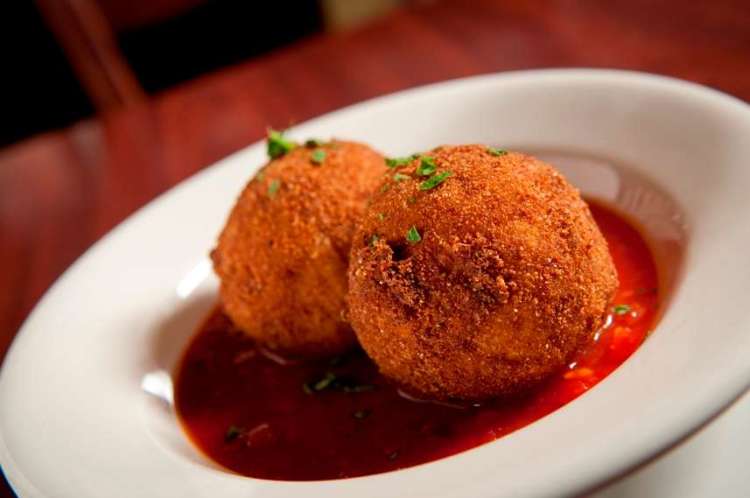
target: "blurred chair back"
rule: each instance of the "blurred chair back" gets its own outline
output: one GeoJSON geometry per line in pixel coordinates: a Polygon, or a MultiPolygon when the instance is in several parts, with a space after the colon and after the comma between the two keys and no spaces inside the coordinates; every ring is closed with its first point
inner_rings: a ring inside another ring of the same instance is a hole
{"type": "Polygon", "coordinates": [[[38,8],[63,50],[79,80],[97,110],[104,111],[127,105],[137,104],[145,99],[145,93],[119,47],[117,40],[117,30],[141,26],[177,15],[205,1],[200,0],[35,0],[38,8]]]}

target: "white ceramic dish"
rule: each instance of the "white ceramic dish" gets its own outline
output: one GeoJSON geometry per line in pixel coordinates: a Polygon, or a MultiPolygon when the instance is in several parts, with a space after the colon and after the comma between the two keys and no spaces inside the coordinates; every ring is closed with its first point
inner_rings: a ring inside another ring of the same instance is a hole
{"type": "Polygon", "coordinates": [[[717,419],[673,450],[634,473],[591,495],[587,498],[642,498],[647,497],[670,498],[703,498],[710,497],[733,498],[747,498],[750,494],[750,475],[747,471],[747,463],[750,459],[750,428],[747,423],[750,418],[750,392],[746,392],[744,396],[717,419]]]}
{"type": "Polygon", "coordinates": [[[265,159],[262,143],[253,145],[193,177],[144,208],[94,246],[51,289],[25,323],[0,372],[0,464],[21,497],[246,497],[251,496],[360,497],[406,496],[445,497],[550,496],[580,493],[624,472],[680,440],[734,400],[750,384],[750,318],[744,307],[750,291],[750,229],[744,215],[750,211],[750,108],[738,100],[703,87],[666,78],[617,71],[557,70],[498,74],[444,83],[369,101],[294,127],[292,136],[338,136],[366,141],[394,156],[444,143],[479,142],[535,151],[557,157],[565,173],[584,190],[622,205],[651,230],[658,257],[670,270],[664,276],[670,296],[657,330],[623,366],[585,395],[533,425],[494,442],[436,462],[396,472],[340,481],[289,483],[248,479],[219,469],[197,453],[184,439],[171,411],[170,370],[201,316],[212,304],[216,284],[205,257],[239,189],[265,159]]]}

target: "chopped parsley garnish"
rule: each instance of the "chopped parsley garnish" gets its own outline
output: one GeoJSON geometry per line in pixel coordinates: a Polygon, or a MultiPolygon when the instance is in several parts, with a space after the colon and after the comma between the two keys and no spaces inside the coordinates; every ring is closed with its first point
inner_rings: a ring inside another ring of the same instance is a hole
{"type": "Polygon", "coordinates": [[[324,377],[319,380],[312,385],[314,391],[321,391],[327,388],[336,380],[336,376],[331,372],[327,372],[324,377]]]}
{"type": "Polygon", "coordinates": [[[377,234],[373,234],[371,238],[369,243],[370,247],[374,247],[378,241],[379,240],[379,236],[377,234]]]}
{"type": "Polygon", "coordinates": [[[434,158],[427,156],[422,156],[420,163],[416,170],[417,175],[422,176],[429,176],[433,174],[436,170],[436,164],[434,158]]]}
{"type": "Polygon", "coordinates": [[[366,418],[371,414],[371,410],[367,409],[362,409],[364,410],[359,410],[353,413],[353,416],[355,419],[362,420],[366,418]]]}
{"type": "Polygon", "coordinates": [[[329,371],[323,376],[303,384],[303,391],[308,394],[312,394],[327,390],[341,391],[347,393],[359,393],[371,391],[375,389],[375,385],[366,384],[362,384],[353,379],[346,377],[341,377],[329,371]]]}
{"type": "Polygon", "coordinates": [[[393,180],[397,182],[401,182],[402,181],[410,178],[409,176],[401,173],[395,173],[393,177],[393,180]]]}
{"type": "Polygon", "coordinates": [[[313,164],[319,165],[323,163],[326,157],[326,152],[321,149],[317,149],[313,151],[311,155],[311,159],[310,159],[313,164]]]}
{"type": "Polygon", "coordinates": [[[303,391],[308,394],[312,394],[315,392],[319,392],[325,390],[331,386],[336,379],[336,375],[331,372],[327,372],[324,376],[318,379],[313,380],[303,384],[303,391]]]}
{"type": "Polygon", "coordinates": [[[450,171],[444,171],[433,176],[429,178],[420,184],[420,190],[429,190],[436,187],[440,184],[452,174],[450,171]]]}
{"type": "Polygon", "coordinates": [[[631,307],[629,305],[625,304],[619,304],[613,307],[613,313],[616,315],[624,315],[631,311],[631,307]]]}
{"type": "Polygon", "coordinates": [[[282,156],[297,147],[297,143],[287,139],[283,136],[283,133],[269,128],[268,130],[267,143],[267,152],[270,158],[275,159],[282,156]]]}
{"type": "Polygon", "coordinates": [[[383,213],[377,213],[378,220],[380,221],[384,221],[385,219],[385,214],[383,213]]]}
{"type": "Polygon", "coordinates": [[[384,183],[379,190],[381,193],[385,193],[386,192],[390,189],[390,184],[388,183],[384,183]]]}
{"type": "Polygon", "coordinates": [[[390,168],[396,168],[404,166],[408,164],[419,156],[418,154],[412,154],[414,155],[402,157],[388,158],[385,159],[385,164],[390,168]]]}
{"type": "Polygon", "coordinates": [[[312,138],[307,140],[306,140],[304,144],[306,148],[312,148],[321,147],[326,145],[325,141],[318,139],[312,138]]]}
{"type": "Polygon", "coordinates": [[[281,185],[281,181],[277,179],[273,179],[269,184],[268,189],[268,196],[273,199],[276,195],[281,185]]]}
{"type": "Polygon", "coordinates": [[[359,393],[373,391],[375,388],[375,386],[370,384],[358,384],[350,381],[342,380],[336,385],[336,388],[341,390],[346,393],[359,393]]]}
{"type": "Polygon", "coordinates": [[[509,151],[499,148],[491,147],[487,147],[487,151],[490,155],[495,156],[500,156],[507,155],[509,151]]]}
{"type": "Polygon", "coordinates": [[[406,235],[406,239],[410,244],[414,244],[418,243],[422,240],[421,236],[419,232],[415,226],[413,226],[407,231],[406,235]]]}
{"type": "Polygon", "coordinates": [[[228,443],[233,441],[243,434],[246,431],[242,428],[232,425],[227,430],[224,436],[224,442],[228,443]]]}

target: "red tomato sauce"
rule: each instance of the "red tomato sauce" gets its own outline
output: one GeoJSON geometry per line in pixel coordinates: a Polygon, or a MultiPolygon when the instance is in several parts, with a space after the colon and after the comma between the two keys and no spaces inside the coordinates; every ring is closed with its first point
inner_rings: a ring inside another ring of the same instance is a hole
{"type": "Polygon", "coordinates": [[[317,480],[361,476],[408,467],[445,457],[494,440],[538,420],[584,393],[612,372],[636,350],[653,327],[658,309],[657,272],[652,256],[640,233],[619,215],[599,204],[591,203],[591,210],[607,241],[619,275],[620,286],[613,304],[611,320],[572,365],[533,391],[512,399],[500,399],[477,406],[452,406],[411,400],[401,395],[396,387],[379,375],[375,366],[361,350],[329,360],[283,364],[263,353],[253,342],[233,327],[230,321],[218,310],[208,317],[187,349],[179,369],[175,387],[176,408],[187,434],[203,453],[226,468],[246,476],[279,480],[317,480]]]}

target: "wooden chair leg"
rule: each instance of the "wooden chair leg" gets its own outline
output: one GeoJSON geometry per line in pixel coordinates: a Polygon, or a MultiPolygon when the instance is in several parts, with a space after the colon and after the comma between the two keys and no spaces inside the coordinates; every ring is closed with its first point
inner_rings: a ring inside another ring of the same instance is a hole
{"type": "Polygon", "coordinates": [[[95,0],[36,0],[36,4],[50,29],[56,37],[79,80],[95,107],[100,111],[110,110],[117,107],[135,104],[143,101],[146,97],[144,92],[118,46],[115,34],[95,0]]]}

